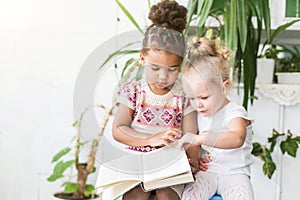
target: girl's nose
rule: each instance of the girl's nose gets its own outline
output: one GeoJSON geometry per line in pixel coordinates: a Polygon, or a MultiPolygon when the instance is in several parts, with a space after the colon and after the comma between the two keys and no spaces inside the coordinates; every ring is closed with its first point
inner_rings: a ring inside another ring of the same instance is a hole
{"type": "Polygon", "coordinates": [[[166,73],[164,70],[161,70],[159,74],[159,80],[166,80],[168,77],[167,71],[166,73]]]}
{"type": "Polygon", "coordinates": [[[200,101],[198,101],[198,107],[203,107],[203,103],[200,101]]]}

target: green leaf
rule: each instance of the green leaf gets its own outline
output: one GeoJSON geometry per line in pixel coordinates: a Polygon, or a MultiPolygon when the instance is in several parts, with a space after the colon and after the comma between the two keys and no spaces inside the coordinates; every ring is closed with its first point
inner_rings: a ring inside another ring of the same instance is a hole
{"type": "Polygon", "coordinates": [[[128,69],[131,64],[134,64],[131,66],[136,67],[139,62],[139,60],[135,58],[129,58],[131,59],[127,60],[123,68],[122,69],[121,77],[123,78],[127,69],[128,69]]]}
{"type": "Polygon", "coordinates": [[[230,3],[230,10],[226,11],[230,13],[227,23],[225,20],[225,25],[223,26],[228,26],[227,36],[226,34],[225,37],[225,41],[228,46],[232,51],[236,51],[238,42],[237,24],[237,0],[231,0],[230,3]]]}
{"type": "Polygon", "coordinates": [[[247,14],[246,9],[248,9],[248,8],[246,0],[238,0],[239,8],[237,11],[237,19],[238,23],[239,37],[242,51],[244,51],[246,47],[247,35],[248,30],[247,27],[247,14]]]}
{"type": "Polygon", "coordinates": [[[128,18],[141,33],[144,34],[143,30],[142,30],[138,24],[130,13],[123,5],[119,0],[115,0],[118,5],[124,13],[128,18]]]}
{"type": "Polygon", "coordinates": [[[64,171],[73,165],[75,161],[74,160],[70,160],[66,162],[61,161],[56,164],[54,168],[53,173],[47,180],[51,182],[53,182],[62,177],[63,177],[63,173],[66,172],[64,171]]]}
{"type": "Polygon", "coordinates": [[[263,166],[263,170],[264,174],[268,176],[269,179],[271,179],[274,172],[275,172],[276,168],[276,166],[274,162],[272,161],[269,161],[265,162],[263,166]]]}
{"type": "Polygon", "coordinates": [[[267,41],[271,40],[270,39],[270,29],[271,25],[270,14],[270,10],[269,1],[267,0],[260,0],[260,4],[262,9],[260,10],[262,18],[264,22],[266,34],[267,41]]]}
{"type": "Polygon", "coordinates": [[[64,182],[62,186],[64,186],[64,191],[66,194],[70,194],[74,193],[79,189],[79,185],[76,183],[68,182],[64,182]]]}
{"type": "Polygon", "coordinates": [[[263,148],[263,153],[261,155],[261,159],[262,159],[264,163],[263,166],[263,170],[264,174],[268,176],[268,178],[271,178],[276,168],[275,162],[274,164],[271,154],[271,153],[268,148],[263,148]]]}
{"type": "Polygon", "coordinates": [[[77,119],[72,125],[74,128],[78,123],[77,119]]]}
{"type": "Polygon", "coordinates": [[[137,74],[136,72],[135,80],[137,81],[141,79],[143,74],[144,68],[143,66],[139,66],[138,69],[137,74]]]}
{"type": "Polygon", "coordinates": [[[122,47],[118,50],[110,54],[106,60],[102,63],[99,69],[100,69],[104,66],[113,58],[117,56],[123,55],[134,54],[138,53],[141,51],[139,50],[124,50],[124,49],[133,45],[133,44],[140,43],[138,42],[131,42],[133,43],[128,43],[128,44],[122,47]]]}
{"type": "Polygon", "coordinates": [[[198,15],[199,19],[199,22],[198,20],[197,26],[198,26],[202,27],[205,23],[205,20],[206,22],[208,16],[213,3],[213,1],[205,1],[204,0],[203,5],[198,5],[200,4],[198,3],[197,17],[198,15]],[[199,9],[200,6],[203,8],[201,9],[199,9]]]}
{"type": "Polygon", "coordinates": [[[262,49],[264,49],[264,47],[268,44],[272,44],[273,42],[273,41],[280,32],[285,30],[289,27],[295,23],[300,21],[300,19],[296,19],[298,20],[294,20],[288,23],[282,25],[278,27],[274,30],[270,36],[270,37],[269,41],[265,41],[265,43],[263,45],[262,49]]]}
{"type": "Polygon", "coordinates": [[[87,144],[89,142],[87,141],[83,142],[80,142],[78,145],[78,147],[81,147],[87,144]]]}
{"type": "Polygon", "coordinates": [[[84,195],[85,197],[89,197],[90,196],[94,193],[95,187],[92,185],[91,184],[87,184],[85,188],[84,195]]]}
{"type": "Polygon", "coordinates": [[[51,175],[46,179],[50,182],[53,182],[60,178],[64,177],[63,176],[62,174],[55,174],[55,173],[51,175]]]}
{"type": "Polygon", "coordinates": [[[189,25],[192,20],[192,18],[196,10],[197,2],[199,1],[195,0],[189,0],[187,6],[187,11],[188,9],[187,16],[187,27],[184,31],[184,34],[187,34],[189,31],[189,27],[190,29],[189,25]]]}
{"type": "Polygon", "coordinates": [[[52,162],[52,163],[57,161],[62,157],[67,154],[71,151],[71,148],[67,147],[69,148],[65,148],[58,152],[53,158],[51,162],[52,162]]]}
{"type": "MultiPolygon", "coordinates": [[[[133,59],[132,60],[133,61],[134,61],[131,66],[129,64],[127,66],[126,64],[122,71],[121,76],[122,82],[127,82],[130,77],[132,76],[132,72],[134,72],[135,71],[137,66],[139,66],[139,60],[133,59]]],[[[128,64],[129,63],[131,64],[131,60],[130,62],[128,60],[128,64]]]]}
{"type": "Polygon", "coordinates": [[[263,151],[261,144],[257,142],[255,142],[251,145],[253,145],[253,150],[252,148],[251,154],[257,157],[260,156],[262,156],[260,155],[264,152],[263,151]]]}
{"type": "Polygon", "coordinates": [[[286,152],[291,156],[294,157],[296,157],[297,150],[298,148],[298,144],[296,140],[289,138],[285,141],[282,141],[280,145],[281,150],[283,154],[286,152]]]}
{"type": "Polygon", "coordinates": [[[296,136],[294,139],[299,143],[300,143],[300,136],[296,136]]]}

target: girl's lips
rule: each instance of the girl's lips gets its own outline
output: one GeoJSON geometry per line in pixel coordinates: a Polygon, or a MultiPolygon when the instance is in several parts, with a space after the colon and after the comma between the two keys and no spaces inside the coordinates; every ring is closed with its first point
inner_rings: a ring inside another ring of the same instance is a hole
{"type": "Polygon", "coordinates": [[[163,87],[164,87],[168,84],[164,82],[163,83],[159,82],[158,84],[157,82],[158,86],[163,87]]]}

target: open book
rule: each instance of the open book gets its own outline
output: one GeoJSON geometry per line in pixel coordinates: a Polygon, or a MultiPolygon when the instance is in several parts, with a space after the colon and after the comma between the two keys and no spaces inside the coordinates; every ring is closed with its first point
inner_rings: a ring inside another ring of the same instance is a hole
{"type": "Polygon", "coordinates": [[[184,140],[177,142],[169,147],[165,147],[148,153],[136,153],[134,152],[103,164],[100,167],[96,186],[102,194],[102,200],[112,200],[122,195],[131,189],[140,184],[145,191],[148,191],[169,186],[191,182],[195,180],[190,167],[185,151],[179,148],[183,141],[188,139],[188,135],[185,135],[184,140]]]}

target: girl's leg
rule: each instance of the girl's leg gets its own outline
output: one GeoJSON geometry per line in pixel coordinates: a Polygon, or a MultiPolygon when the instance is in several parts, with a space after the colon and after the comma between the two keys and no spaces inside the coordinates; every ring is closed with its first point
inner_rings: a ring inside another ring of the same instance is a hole
{"type": "Polygon", "coordinates": [[[182,200],[207,200],[215,194],[217,190],[217,182],[216,175],[212,173],[208,172],[200,171],[195,175],[196,180],[195,182],[187,184],[183,191],[182,200]]]}
{"type": "Polygon", "coordinates": [[[157,189],[156,192],[156,196],[157,200],[180,200],[180,198],[177,193],[178,192],[175,192],[172,188],[168,187],[168,188],[157,189]]]}
{"type": "Polygon", "coordinates": [[[220,194],[221,195],[223,200],[254,200],[254,196],[253,189],[251,184],[250,179],[247,175],[242,174],[238,174],[236,175],[220,175],[219,178],[219,185],[218,194],[220,194]]]}
{"type": "Polygon", "coordinates": [[[148,200],[150,196],[150,192],[144,192],[139,184],[138,186],[137,186],[124,194],[123,196],[123,200],[148,200]]]}

